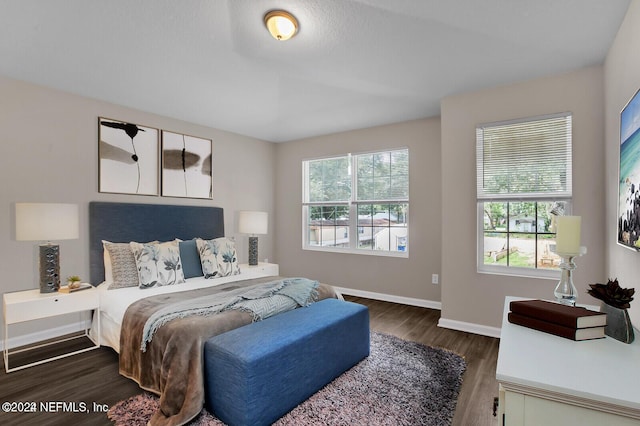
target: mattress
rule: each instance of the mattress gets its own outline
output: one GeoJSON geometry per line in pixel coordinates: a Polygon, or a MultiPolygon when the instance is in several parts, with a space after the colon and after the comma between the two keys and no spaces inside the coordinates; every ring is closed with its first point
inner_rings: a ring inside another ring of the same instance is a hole
{"type": "Polygon", "coordinates": [[[256,274],[244,273],[212,279],[202,277],[188,278],[185,283],[176,285],[162,286],[143,289],[136,287],[109,289],[109,282],[104,282],[97,287],[100,298],[100,311],[94,313],[94,320],[89,334],[102,345],[113,348],[116,352],[120,353],[120,332],[124,315],[128,307],[135,302],[146,297],[162,294],[179,292],[221,285],[226,283],[246,280],[256,278],[256,274]],[[96,320],[95,315],[100,315],[100,322],[96,320]]]}

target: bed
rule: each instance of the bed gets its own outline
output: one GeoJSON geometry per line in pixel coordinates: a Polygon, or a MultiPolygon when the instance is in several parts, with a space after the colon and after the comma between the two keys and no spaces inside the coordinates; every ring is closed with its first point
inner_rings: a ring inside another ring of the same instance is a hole
{"type": "Polygon", "coordinates": [[[332,287],[303,278],[288,278],[268,275],[255,269],[241,268],[234,256],[227,255],[214,273],[209,272],[203,260],[214,252],[205,250],[208,244],[226,244],[214,254],[219,258],[223,252],[229,253],[234,249],[232,241],[224,237],[224,221],[222,208],[147,204],[91,202],[89,208],[91,282],[97,285],[100,296],[100,319],[91,330],[92,336],[119,353],[119,373],[134,380],[139,386],[160,396],[160,407],[151,420],[150,425],[178,425],[186,423],[199,413],[205,401],[202,366],[203,343],[211,337],[285,310],[326,298],[341,298],[332,287]],[[128,268],[129,275],[120,273],[121,261],[118,253],[124,253],[129,247],[140,271],[140,254],[150,247],[171,250],[170,254],[179,253],[180,264],[160,256],[155,261],[154,279],[147,288],[146,277],[140,274],[140,281],[133,282],[130,264],[128,268]],[[276,301],[255,307],[252,303],[261,303],[267,297],[276,301]]]}

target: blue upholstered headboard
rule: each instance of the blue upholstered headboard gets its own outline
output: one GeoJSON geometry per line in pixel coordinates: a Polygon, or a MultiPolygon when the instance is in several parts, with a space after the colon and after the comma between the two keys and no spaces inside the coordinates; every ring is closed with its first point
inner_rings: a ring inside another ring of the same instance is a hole
{"type": "Polygon", "coordinates": [[[211,239],[224,236],[224,224],[223,209],[218,207],[187,206],[101,202],[89,202],[90,269],[90,280],[93,285],[97,285],[104,281],[103,247],[102,240],[114,242],[126,242],[133,241],[144,242],[156,240],[167,241],[177,238],[188,240],[196,237],[211,239]]]}

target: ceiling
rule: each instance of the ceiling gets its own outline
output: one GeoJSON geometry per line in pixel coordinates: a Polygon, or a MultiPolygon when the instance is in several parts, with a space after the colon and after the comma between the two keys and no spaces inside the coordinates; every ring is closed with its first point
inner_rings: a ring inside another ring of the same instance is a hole
{"type": "Polygon", "coordinates": [[[629,0],[205,0],[63,0],[0,0],[0,71],[2,75],[130,107],[273,142],[279,142],[438,115],[441,99],[446,96],[561,73],[602,63],[628,8],[629,0]],[[301,24],[298,35],[285,43],[271,38],[262,21],[266,11],[283,8],[294,14],[301,24]]]}

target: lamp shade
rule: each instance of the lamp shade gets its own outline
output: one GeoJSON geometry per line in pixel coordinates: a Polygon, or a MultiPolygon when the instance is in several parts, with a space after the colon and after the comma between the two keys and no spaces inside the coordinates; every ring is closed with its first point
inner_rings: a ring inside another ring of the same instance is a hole
{"type": "Polygon", "coordinates": [[[268,212],[252,211],[239,211],[239,220],[238,229],[239,233],[248,234],[266,234],[268,230],[268,212]]]}
{"type": "Polygon", "coordinates": [[[78,205],[74,204],[42,203],[16,203],[16,240],[21,241],[43,241],[73,239],[79,238],[79,212],[78,205]]]}

